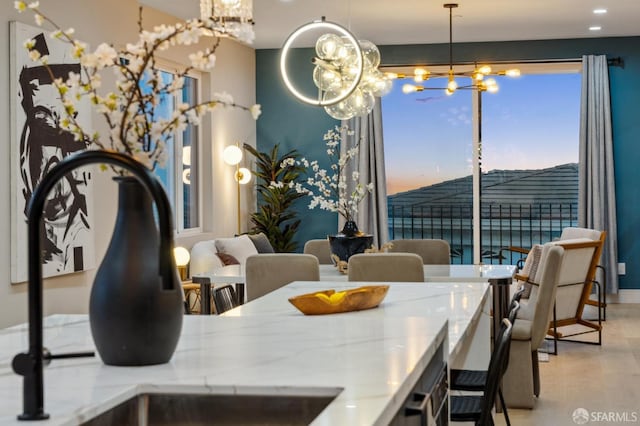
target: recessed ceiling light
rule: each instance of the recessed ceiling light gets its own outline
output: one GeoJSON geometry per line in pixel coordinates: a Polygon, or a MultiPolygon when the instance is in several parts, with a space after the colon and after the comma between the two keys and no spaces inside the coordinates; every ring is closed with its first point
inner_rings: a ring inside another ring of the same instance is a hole
{"type": "Polygon", "coordinates": [[[607,9],[601,8],[597,8],[599,9],[594,9],[593,12],[595,14],[605,14],[607,13],[607,9]]]}
{"type": "Polygon", "coordinates": [[[588,30],[593,31],[597,31],[601,30],[601,26],[592,26],[588,28],[590,29],[588,30]]]}

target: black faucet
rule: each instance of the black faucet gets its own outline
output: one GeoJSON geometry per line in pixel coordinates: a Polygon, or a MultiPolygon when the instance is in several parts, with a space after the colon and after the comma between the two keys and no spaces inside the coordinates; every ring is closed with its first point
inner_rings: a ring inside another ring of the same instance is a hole
{"type": "Polygon", "coordinates": [[[92,150],[71,155],[60,162],[47,173],[33,193],[28,208],[28,305],[29,327],[29,351],[15,355],[12,363],[13,371],[23,376],[23,413],[17,416],[19,420],[44,420],[50,417],[44,410],[44,398],[43,365],[54,359],[87,356],[94,356],[93,352],[51,355],[43,346],[43,296],[40,227],[40,223],[47,195],[58,181],[75,168],[94,163],[105,163],[121,167],[132,173],[146,188],[154,198],[158,214],[160,236],[159,271],[164,288],[170,289],[173,284],[174,266],[172,257],[173,235],[170,204],[165,192],[160,183],[146,167],[131,157],[120,153],[108,151],[92,150]]]}

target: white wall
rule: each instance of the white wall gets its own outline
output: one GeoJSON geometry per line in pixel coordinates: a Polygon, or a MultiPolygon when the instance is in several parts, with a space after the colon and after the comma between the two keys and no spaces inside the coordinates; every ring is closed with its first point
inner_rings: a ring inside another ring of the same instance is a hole
{"type": "MultiPolygon", "coordinates": [[[[233,174],[221,159],[221,153],[225,146],[239,139],[255,145],[255,123],[248,113],[236,110],[216,111],[210,120],[203,122],[203,134],[206,147],[203,165],[205,177],[203,184],[205,233],[177,239],[177,244],[189,247],[197,240],[232,235],[236,229],[236,198],[233,174]]],[[[0,328],[27,321],[27,287],[24,283],[14,285],[10,284],[11,242],[11,158],[10,119],[8,93],[10,93],[9,68],[14,65],[9,62],[9,44],[7,36],[0,45],[0,57],[5,65],[0,68],[0,93],[7,94],[4,102],[0,102],[0,158],[3,163],[0,167],[0,235],[6,236],[0,243],[0,328]]],[[[41,9],[63,27],[74,27],[78,38],[94,46],[106,40],[118,47],[135,40],[137,31],[138,5],[137,0],[41,0],[41,9]]],[[[204,84],[216,91],[225,90],[233,95],[239,104],[252,105],[255,101],[255,57],[253,49],[224,39],[217,53],[216,68],[204,84]]],[[[45,314],[64,313],[87,313],[88,299],[95,270],[46,279],[44,296],[45,314]]],[[[95,173],[95,192],[101,195],[94,200],[96,248],[97,264],[100,262],[111,237],[116,211],[116,187],[111,181],[109,173],[95,173]]],[[[9,21],[18,21],[33,25],[32,17],[28,14],[19,14],[13,10],[13,0],[0,5],[0,31],[9,35],[9,21]]],[[[145,28],[161,22],[174,23],[175,19],[159,12],[145,9],[145,28]]],[[[166,59],[184,63],[184,51],[168,51],[166,59]]],[[[243,187],[242,199],[253,203],[252,190],[243,187]]],[[[93,123],[101,122],[101,118],[96,116],[93,123]]],[[[203,97],[208,98],[208,91],[203,91],[203,97]]]]}

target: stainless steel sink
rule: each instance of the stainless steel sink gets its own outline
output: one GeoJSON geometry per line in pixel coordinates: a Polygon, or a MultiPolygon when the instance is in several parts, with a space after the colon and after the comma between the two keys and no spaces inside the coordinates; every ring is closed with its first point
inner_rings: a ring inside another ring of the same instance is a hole
{"type": "Polygon", "coordinates": [[[142,393],[81,424],[88,426],[125,425],[137,426],[174,425],[188,426],[197,425],[308,425],[339,393],[340,389],[326,388],[319,391],[298,393],[294,390],[289,394],[275,393],[247,394],[142,393]]]}

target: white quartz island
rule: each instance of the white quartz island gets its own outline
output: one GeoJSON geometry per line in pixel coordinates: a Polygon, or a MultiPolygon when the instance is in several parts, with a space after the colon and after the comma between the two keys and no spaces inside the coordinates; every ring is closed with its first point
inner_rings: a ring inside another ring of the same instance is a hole
{"type": "MultiPolygon", "coordinates": [[[[45,370],[45,411],[51,415],[50,420],[36,423],[17,422],[16,415],[22,412],[22,378],[11,371],[12,356],[27,349],[26,327],[21,326],[0,330],[0,424],[72,425],[80,423],[139,393],[150,392],[169,392],[289,394],[299,392],[338,395],[315,420],[313,425],[385,425],[400,408],[419,376],[436,352],[436,348],[449,340],[450,352],[459,351],[469,329],[479,320],[487,298],[488,283],[435,285],[429,284],[392,284],[381,307],[356,313],[306,317],[290,306],[290,311],[218,316],[186,316],[178,348],[169,364],[145,367],[112,367],[104,365],[98,357],[54,361],[45,370]]],[[[75,352],[94,349],[86,316],[52,316],[45,320],[44,341],[51,353],[75,352]]],[[[260,307],[256,304],[246,304],[242,309],[247,310],[260,307]]],[[[291,284],[294,294],[304,293],[291,284]]],[[[279,300],[272,298],[278,310],[279,300]]]]}

